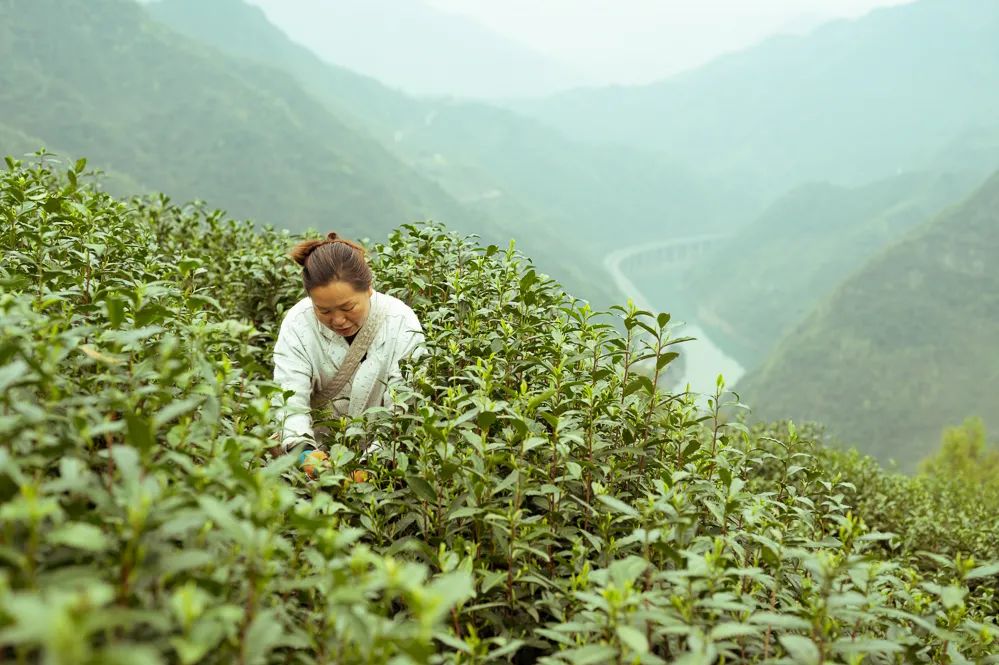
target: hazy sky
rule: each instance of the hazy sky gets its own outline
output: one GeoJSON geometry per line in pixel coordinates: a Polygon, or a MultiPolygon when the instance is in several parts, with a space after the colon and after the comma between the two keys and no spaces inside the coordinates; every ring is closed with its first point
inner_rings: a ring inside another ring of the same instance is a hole
{"type": "Polygon", "coordinates": [[[911,0],[424,0],[438,9],[472,18],[498,33],[516,40],[571,67],[593,83],[638,83],[649,82],[698,65],[726,52],[746,47],[772,34],[784,32],[799,33],[831,18],[860,16],[879,6],[904,4],[911,0]]]}

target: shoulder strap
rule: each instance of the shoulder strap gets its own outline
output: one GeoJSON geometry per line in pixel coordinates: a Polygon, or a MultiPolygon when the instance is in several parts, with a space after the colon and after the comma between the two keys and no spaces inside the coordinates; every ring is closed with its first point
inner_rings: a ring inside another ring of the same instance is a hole
{"type": "Polygon", "coordinates": [[[314,393],[311,400],[312,408],[319,408],[338,396],[346,384],[351,380],[364,356],[372,343],[380,327],[385,315],[385,311],[381,304],[381,298],[371,298],[371,310],[364,324],[359,331],[351,344],[345,357],[329,385],[318,393],[314,393]]]}

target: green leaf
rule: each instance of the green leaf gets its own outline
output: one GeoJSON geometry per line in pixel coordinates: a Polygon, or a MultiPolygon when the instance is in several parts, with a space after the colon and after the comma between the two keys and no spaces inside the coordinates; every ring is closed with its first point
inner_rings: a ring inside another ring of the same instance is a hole
{"type": "Polygon", "coordinates": [[[546,439],[541,437],[534,436],[529,438],[523,443],[522,452],[526,453],[535,448],[548,444],[550,442],[546,439]]]}
{"type": "Polygon", "coordinates": [[[456,637],[445,631],[439,631],[434,634],[434,638],[440,641],[449,647],[455,650],[470,654],[474,653],[471,646],[466,642],[456,637]]]}
{"type": "Polygon", "coordinates": [[[22,360],[18,359],[0,368],[0,393],[1,393],[30,377],[30,373],[29,366],[22,360]]]}
{"type": "Polygon", "coordinates": [[[650,650],[646,636],[639,630],[631,626],[622,624],[617,626],[616,631],[618,637],[622,644],[626,646],[629,650],[638,654],[645,654],[650,650]]]}
{"type": "Polygon", "coordinates": [[[602,665],[606,663],[614,662],[617,655],[617,650],[607,645],[590,644],[585,646],[560,652],[560,656],[566,659],[573,665],[602,665]]]}
{"type": "Polygon", "coordinates": [[[406,483],[417,497],[428,502],[435,503],[437,500],[437,495],[432,486],[426,480],[421,477],[412,475],[406,477],[406,483]]]}
{"type": "Polygon", "coordinates": [[[108,542],[102,531],[96,526],[85,523],[74,522],[61,526],[47,536],[49,543],[65,545],[76,548],[95,552],[104,551],[108,548],[108,542]]]}
{"type": "Polygon", "coordinates": [[[281,644],[284,633],[284,629],[276,613],[272,610],[265,610],[256,615],[247,629],[242,651],[246,662],[252,665],[256,665],[269,662],[268,655],[273,649],[281,644]]]}
{"type": "Polygon", "coordinates": [[[500,570],[491,571],[487,570],[479,570],[478,573],[480,577],[480,589],[482,593],[486,593],[506,578],[507,572],[500,570]]]}
{"type": "Polygon", "coordinates": [[[819,650],[812,640],[803,636],[786,634],[779,637],[780,642],[797,665],[818,665],[820,660],[819,650]]]}
{"type": "Polygon", "coordinates": [[[473,517],[483,512],[483,508],[468,506],[461,506],[449,512],[447,517],[450,519],[458,519],[462,518],[473,517]]]}
{"type": "Polygon", "coordinates": [[[554,387],[534,397],[530,400],[527,406],[528,411],[534,411],[542,403],[556,394],[557,390],[554,387]]]}
{"type": "Polygon", "coordinates": [[[534,270],[529,270],[524,274],[519,283],[521,294],[525,294],[531,286],[539,280],[534,270]]]}
{"type": "Polygon", "coordinates": [[[115,445],[111,453],[116,468],[126,482],[131,483],[138,483],[140,479],[139,456],[135,448],[125,445],[115,445]]]}
{"type": "Polygon", "coordinates": [[[878,639],[862,639],[856,640],[842,639],[835,642],[830,646],[835,653],[844,654],[861,654],[884,653],[899,653],[905,650],[903,646],[891,641],[878,639]]]}
{"type": "Polygon", "coordinates": [[[687,444],[681,452],[681,455],[684,459],[701,448],[701,441],[697,438],[695,438],[687,444]]]}
{"type": "Polygon", "coordinates": [[[480,428],[487,429],[495,422],[497,418],[495,413],[491,411],[481,411],[477,418],[477,423],[480,428]]]}
{"type": "Polygon", "coordinates": [[[157,429],[163,425],[196,409],[204,399],[202,396],[194,396],[185,399],[172,402],[156,413],[153,418],[152,422],[152,426],[157,429]]]}
{"type": "Polygon", "coordinates": [[[159,653],[152,646],[138,645],[115,645],[103,648],[92,662],[98,662],[104,665],[161,665],[163,661],[159,653]]]}
{"type": "Polygon", "coordinates": [[[125,414],[127,427],[127,435],[128,441],[140,451],[149,451],[154,445],[155,439],[150,421],[140,415],[133,412],[129,412],[125,414]]]}
{"type": "Polygon", "coordinates": [[[640,517],[640,513],[632,506],[621,500],[609,495],[602,494],[597,496],[600,501],[616,512],[624,514],[635,518],[640,517]]]}
{"type": "Polygon", "coordinates": [[[999,562],[996,563],[988,564],[976,567],[967,573],[964,579],[975,579],[992,576],[998,574],[999,574],[999,562]]]}
{"type": "Polygon", "coordinates": [[[661,370],[678,357],[679,357],[679,353],[675,352],[669,352],[661,355],[658,359],[656,364],[657,370],[661,370]]]}
{"type": "Polygon", "coordinates": [[[618,584],[622,585],[633,582],[651,565],[648,561],[641,557],[636,555],[632,555],[623,559],[617,560],[611,563],[607,570],[611,579],[618,584]]]}
{"type": "Polygon", "coordinates": [[[654,387],[651,380],[648,376],[640,375],[633,378],[625,389],[624,394],[625,397],[629,396],[634,393],[643,388],[651,395],[654,391],[654,387]]]}
{"type": "Polygon", "coordinates": [[[693,652],[684,654],[674,661],[671,665],[711,665],[716,662],[716,658],[704,652],[693,652]]]}
{"type": "Polygon", "coordinates": [[[438,621],[453,607],[475,596],[475,591],[472,577],[470,573],[463,571],[453,571],[434,578],[429,587],[430,592],[438,596],[438,604],[429,618],[434,622],[438,621]]]}
{"type": "Polygon", "coordinates": [[[164,331],[163,327],[157,325],[153,325],[127,330],[106,332],[104,337],[110,341],[115,342],[123,346],[130,345],[145,340],[154,335],[164,331]]]}
{"type": "Polygon", "coordinates": [[[180,271],[185,276],[195,269],[202,265],[202,261],[197,258],[191,258],[189,257],[180,259],[177,264],[180,271]]]}
{"type": "Polygon", "coordinates": [[[946,609],[951,609],[962,605],[964,598],[968,592],[967,588],[951,585],[942,588],[940,592],[940,598],[946,609]]]}
{"type": "Polygon", "coordinates": [[[202,550],[185,549],[166,558],[161,567],[162,573],[167,576],[171,576],[177,573],[196,568],[213,565],[217,563],[217,557],[208,551],[202,550]]]}
{"type": "Polygon", "coordinates": [[[777,628],[792,630],[807,630],[811,628],[811,623],[803,618],[788,614],[780,614],[769,612],[759,612],[749,617],[748,622],[754,624],[758,624],[770,626],[777,628]]]}
{"type": "Polygon", "coordinates": [[[125,310],[124,303],[121,299],[114,296],[108,296],[105,300],[105,306],[111,329],[118,329],[124,320],[125,310]]]}
{"type": "Polygon", "coordinates": [[[758,627],[753,625],[730,622],[726,622],[717,625],[712,628],[709,634],[710,638],[715,641],[721,641],[739,637],[746,637],[759,635],[763,631],[758,627]]]}

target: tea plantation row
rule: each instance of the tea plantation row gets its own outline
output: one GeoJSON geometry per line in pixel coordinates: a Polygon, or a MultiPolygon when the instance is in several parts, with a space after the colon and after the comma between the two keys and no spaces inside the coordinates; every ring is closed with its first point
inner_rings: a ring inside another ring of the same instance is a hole
{"type": "Polygon", "coordinates": [[[405,226],[373,250],[377,287],[408,300],[425,323],[429,354],[408,372],[404,413],[373,412],[364,422],[332,421],[331,464],[312,482],[296,467],[294,455],[275,455],[270,352],[283,312],[303,295],[297,269],[284,255],[295,238],[162,198],[115,201],[89,182],[82,161],[65,172],[9,161],[0,183],[0,657],[18,663],[480,663],[484,662],[601,663],[998,663],[999,493],[945,480],[888,475],[869,460],[827,450],[786,424],[750,431],[730,415],[741,408],[721,386],[703,415],[688,396],[664,394],[655,388],[678,348],[667,319],[625,308],[600,314],[568,296],[512,249],[482,248],[435,225],[405,226]],[[382,449],[361,464],[356,453],[377,440],[382,449]],[[364,466],[368,480],[352,483],[352,471],[364,466]]]}

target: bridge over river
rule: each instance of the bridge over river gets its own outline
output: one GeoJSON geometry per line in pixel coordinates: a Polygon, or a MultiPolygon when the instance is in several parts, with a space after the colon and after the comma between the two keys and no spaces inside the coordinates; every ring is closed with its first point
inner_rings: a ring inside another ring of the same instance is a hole
{"type": "MultiPolygon", "coordinates": [[[[605,257],[603,264],[619,291],[634,302],[637,307],[654,312],[661,311],[644,291],[625,273],[625,269],[640,270],[680,263],[688,265],[731,236],[724,234],[704,234],[663,241],[642,243],[620,248],[605,257]]],[[[704,394],[713,393],[717,374],[723,374],[727,385],[731,388],[745,371],[741,364],[712,342],[693,318],[693,312],[674,313],[673,336],[689,336],[697,339],[678,345],[684,361],[683,374],[679,379],[680,385],[689,384],[692,391],[704,394]]]]}
{"type": "Polygon", "coordinates": [[[669,240],[637,244],[619,249],[606,256],[603,263],[619,290],[634,301],[637,306],[643,309],[658,311],[646,298],[640,289],[623,272],[623,266],[636,270],[660,266],[666,264],[689,263],[706,253],[730,236],[726,234],[703,234],[669,240]]]}

